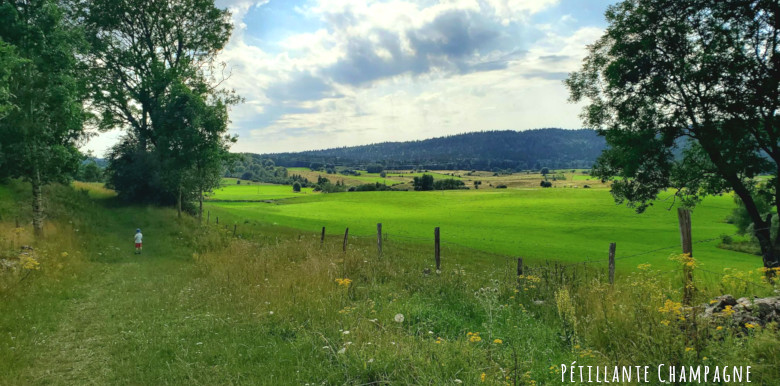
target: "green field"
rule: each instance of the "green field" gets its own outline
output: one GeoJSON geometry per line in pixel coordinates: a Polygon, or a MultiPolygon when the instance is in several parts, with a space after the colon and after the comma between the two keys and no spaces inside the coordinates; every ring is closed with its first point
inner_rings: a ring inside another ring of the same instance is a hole
{"type": "Polygon", "coordinates": [[[224,182],[222,187],[214,190],[211,194],[208,195],[208,199],[219,200],[234,200],[257,201],[281,199],[285,198],[296,197],[313,193],[312,188],[302,188],[300,192],[293,192],[292,186],[286,185],[277,185],[256,183],[251,185],[246,183],[238,184],[224,184],[224,182]]]}
{"type": "MultiPolygon", "coordinates": [[[[486,190],[415,192],[365,192],[313,195],[286,200],[278,204],[223,202],[209,204],[212,210],[224,211],[238,221],[251,220],[296,228],[314,233],[325,226],[330,233],[338,233],[348,226],[352,235],[371,236],[375,234],[376,224],[381,222],[389,238],[418,238],[421,243],[431,242],[434,227],[441,227],[442,241],[511,256],[523,256],[531,261],[554,260],[570,262],[606,259],[609,242],[617,242],[617,258],[665,247],[670,248],[619,261],[618,269],[634,268],[641,263],[650,263],[658,267],[672,266],[667,256],[679,250],[679,237],[676,212],[667,210],[668,202],[660,202],[642,214],[636,214],[632,209],[615,204],[608,191],[601,189],[508,189],[504,190],[486,190]]],[[[731,196],[709,197],[693,211],[694,254],[706,268],[719,270],[724,267],[755,268],[761,265],[760,257],[716,248],[718,235],[735,233],[735,227],[724,222],[734,205],[731,196]]]]}

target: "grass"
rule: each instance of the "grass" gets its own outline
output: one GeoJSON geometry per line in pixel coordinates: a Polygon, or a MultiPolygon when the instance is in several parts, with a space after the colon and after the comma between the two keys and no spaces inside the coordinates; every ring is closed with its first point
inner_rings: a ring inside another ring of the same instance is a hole
{"type": "MultiPolygon", "coordinates": [[[[482,252],[445,244],[443,272],[431,272],[431,250],[392,236],[385,242],[385,254],[378,259],[374,238],[350,238],[346,254],[341,248],[341,235],[328,236],[322,246],[316,233],[259,221],[241,222],[238,238],[221,225],[200,226],[190,217],[178,221],[174,210],[122,204],[100,192],[55,186],[46,189],[49,214],[45,240],[33,240],[27,216],[28,186],[17,183],[0,188],[0,246],[5,260],[17,261],[20,244],[33,246],[40,269],[17,269],[0,273],[0,384],[451,384],[457,380],[465,384],[553,384],[561,381],[560,364],[603,366],[648,364],[723,365],[753,365],[753,383],[778,384],[780,356],[776,326],[746,330],[721,318],[691,324],[677,314],[660,310],[669,302],[680,300],[679,270],[665,274],[658,266],[620,274],[614,286],[607,284],[603,268],[530,265],[522,278],[515,275],[513,263],[482,252]],[[132,255],[132,233],[139,226],[145,233],[144,255],[132,255]],[[22,227],[17,231],[11,219],[22,216],[22,227]]],[[[732,274],[754,284],[742,287],[731,276],[705,282],[705,273],[696,271],[696,305],[726,290],[736,296],[768,295],[776,288],[760,281],[754,271],[732,274]]],[[[305,201],[288,205],[262,204],[277,208],[320,202],[320,194],[282,202],[305,201]]],[[[430,202],[420,195],[418,211],[439,200],[435,194],[430,202]]],[[[557,199],[553,196],[519,196],[514,200],[557,199]]],[[[487,200],[491,197],[467,194],[457,199],[487,200]]],[[[509,202],[497,195],[496,210],[509,202]]],[[[589,209],[587,196],[574,196],[589,209]]]]}
{"type": "MultiPolygon", "coordinates": [[[[508,256],[523,256],[528,261],[541,262],[547,260],[570,262],[606,259],[609,242],[617,242],[617,258],[643,253],[663,247],[669,248],[619,261],[618,270],[633,270],[641,263],[650,263],[660,268],[669,268],[673,265],[666,257],[679,250],[679,235],[676,212],[667,210],[665,202],[659,202],[642,214],[615,204],[608,191],[603,189],[482,189],[461,191],[407,192],[356,192],[305,196],[272,204],[225,202],[209,204],[210,210],[239,223],[246,221],[265,222],[315,233],[324,225],[329,233],[343,233],[344,228],[349,227],[351,235],[375,237],[376,223],[382,223],[384,232],[392,239],[420,243],[429,248],[434,227],[441,227],[442,241],[508,256]]],[[[717,248],[719,234],[734,234],[736,228],[724,221],[734,206],[731,196],[709,197],[692,213],[694,245],[694,254],[707,269],[718,270],[728,267],[751,269],[761,266],[761,259],[753,255],[717,248]]]]}
{"type": "Polygon", "coordinates": [[[239,200],[254,201],[271,200],[295,197],[314,193],[312,188],[302,188],[300,192],[293,192],[292,186],[286,185],[261,184],[259,183],[251,184],[243,183],[241,184],[225,184],[208,195],[208,199],[213,200],[239,200]]]}

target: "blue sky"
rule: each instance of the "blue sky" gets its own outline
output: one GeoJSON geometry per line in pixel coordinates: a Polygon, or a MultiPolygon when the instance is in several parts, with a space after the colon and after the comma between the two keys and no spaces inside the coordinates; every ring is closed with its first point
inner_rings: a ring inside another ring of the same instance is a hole
{"type": "MultiPolygon", "coordinates": [[[[480,130],[522,130],[545,127],[580,128],[580,106],[570,104],[562,80],[579,66],[588,45],[597,39],[605,29],[604,11],[614,1],[532,0],[216,0],[218,6],[231,9],[235,30],[227,47],[220,56],[232,73],[225,85],[236,90],[247,101],[231,110],[231,132],[240,136],[232,151],[261,153],[304,150],[390,141],[413,140],[480,130]]],[[[84,147],[101,155],[121,134],[116,131],[97,136],[84,147]]]]}

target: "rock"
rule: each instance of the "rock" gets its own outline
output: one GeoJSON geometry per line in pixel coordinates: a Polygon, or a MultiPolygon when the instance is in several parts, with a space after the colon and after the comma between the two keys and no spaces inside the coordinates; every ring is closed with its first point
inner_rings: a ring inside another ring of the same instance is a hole
{"type": "Polygon", "coordinates": [[[728,295],[723,295],[715,299],[715,302],[710,305],[714,312],[719,312],[723,310],[727,306],[733,306],[737,305],[737,300],[735,300],[733,296],[726,294],[728,295]]]}
{"type": "Polygon", "coordinates": [[[737,311],[742,311],[751,312],[753,309],[753,302],[749,299],[745,297],[744,297],[737,299],[737,305],[733,307],[737,311]]]}

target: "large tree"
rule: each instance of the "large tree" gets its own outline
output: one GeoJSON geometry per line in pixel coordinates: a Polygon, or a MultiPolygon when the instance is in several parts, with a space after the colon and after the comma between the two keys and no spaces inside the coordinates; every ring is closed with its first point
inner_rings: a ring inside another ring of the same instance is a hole
{"type": "Polygon", "coordinates": [[[5,79],[5,91],[1,91],[11,106],[0,120],[0,175],[28,180],[32,186],[33,200],[32,204],[34,232],[42,236],[44,215],[42,187],[51,182],[64,181],[77,170],[81,156],[75,146],[83,134],[83,124],[87,116],[83,107],[84,88],[81,79],[77,55],[82,42],[80,32],[72,26],[72,19],[61,2],[49,0],[7,0],[0,3],[0,39],[13,47],[3,45],[0,50],[4,51],[3,65],[11,66],[0,70],[0,77],[5,79]],[[20,58],[16,61],[4,56],[6,52],[20,58]]]}
{"type": "MultiPolygon", "coordinates": [[[[193,111],[176,111],[175,106],[183,100],[182,90],[196,90],[202,100],[235,101],[234,96],[218,88],[222,78],[221,67],[216,64],[216,56],[228,41],[232,28],[227,11],[216,8],[212,0],[93,0],[83,2],[83,12],[87,34],[92,50],[88,58],[92,69],[94,106],[102,112],[101,128],[121,127],[130,130],[123,142],[112,151],[108,170],[110,179],[121,195],[130,199],[171,203],[189,197],[185,186],[192,162],[180,151],[185,133],[174,133],[175,130],[195,130],[197,126],[184,120],[196,118],[188,114],[193,111]],[[134,169],[141,163],[145,167],[140,170],[134,169]]],[[[194,107],[185,101],[185,108],[194,107]]],[[[223,116],[226,128],[227,114],[223,116]]]]}
{"type": "Polygon", "coordinates": [[[627,0],[610,7],[606,13],[608,26],[602,37],[592,44],[580,70],[571,74],[566,81],[573,102],[588,100],[582,116],[586,125],[598,129],[610,146],[601,156],[594,168],[594,175],[606,179],[619,178],[612,184],[612,193],[618,202],[627,202],[642,211],[656,199],[661,191],[672,187],[684,205],[692,206],[705,195],[732,191],[741,199],[754,225],[755,235],[761,247],[764,267],[777,267],[780,254],[780,240],[770,237],[771,217],[780,209],[780,120],[777,115],[780,104],[780,57],[777,52],[780,41],[780,7],[777,0],[627,0]],[[759,196],[769,196],[772,204],[769,213],[762,213],[757,203],[759,196]],[[773,176],[767,184],[757,184],[755,178],[759,173],[768,173],[773,176]]]}

